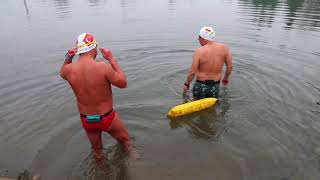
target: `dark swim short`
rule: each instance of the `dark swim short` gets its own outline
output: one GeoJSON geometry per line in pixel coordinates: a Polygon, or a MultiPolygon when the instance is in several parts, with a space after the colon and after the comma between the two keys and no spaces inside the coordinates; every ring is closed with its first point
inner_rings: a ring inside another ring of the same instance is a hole
{"type": "Polygon", "coordinates": [[[221,81],[207,80],[203,81],[197,80],[194,85],[193,90],[193,96],[197,99],[212,97],[213,97],[217,98],[219,94],[220,82],[221,81]]]}
{"type": "Polygon", "coordinates": [[[105,132],[109,131],[112,126],[112,123],[115,118],[116,114],[117,113],[113,110],[111,110],[111,111],[103,115],[88,115],[80,114],[81,119],[83,127],[86,131],[105,131],[105,132]]]}

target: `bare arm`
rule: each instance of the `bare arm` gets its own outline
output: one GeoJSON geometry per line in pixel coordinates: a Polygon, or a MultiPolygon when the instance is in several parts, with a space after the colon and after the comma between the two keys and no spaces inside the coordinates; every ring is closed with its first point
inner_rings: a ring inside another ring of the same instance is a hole
{"type": "Polygon", "coordinates": [[[116,60],[113,56],[110,50],[104,48],[100,48],[104,58],[109,61],[110,65],[108,68],[107,73],[107,80],[109,80],[111,84],[112,84],[120,88],[126,88],[127,84],[127,79],[125,74],[119,65],[116,60]]]}
{"type": "Polygon", "coordinates": [[[226,70],[223,80],[224,80],[228,81],[229,77],[231,74],[233,68],[232,61],[232,56],[230,52],[229,51],[228,49],[227,51],[227,57],[225,61],[226,66],[226,70]]]}
{"type": "Polygon", "coordinates": [[[192,64],[188,71],[187,75],[187,79],[185,83],[184,91],[188,90],[189,88],[189,86],[198,70],[199,66],[200,57],[200,53],[199,50],[196,50],[194,53],[192,61],[192,64]]]}
{"type": "Polygon", "coordinates": [[[108,77],[108,79],[111,83],[112,84],[120,88],[126,88],[127,84],[127,79],[125,74],[121,68],[116,61],[115,58],[113,58],[109,60],[110,64],[112,68],[108,77]]]}
{"type": "Polygon", "coordinates": [[[71,67],[72,60],[77,50],[76,48],[71,48],[71,50],[70,48],[65,56],[66,58],[60,70],[60,75],[63,79],[67,80],[67,77],[70,71],[71,67]]]}
{"type": "Polygon", "coordinates": [[[66,60],[65,60],[60,70],[60,75],[63,79],[67,80],[67,77],[70,71],[70,67],[71,69],[70,65],[72,61],[66,60]]]}

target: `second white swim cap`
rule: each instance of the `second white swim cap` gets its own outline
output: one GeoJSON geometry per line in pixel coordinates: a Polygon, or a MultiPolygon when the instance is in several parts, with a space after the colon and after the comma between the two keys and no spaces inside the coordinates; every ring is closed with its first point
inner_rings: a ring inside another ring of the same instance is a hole
{"type": "Polygon", "coordinates": [[[203,27],[200,29],[199,36],[203,38],[204,39],[211,41],[213,41],[216,33],[214,29],[213,28],[209,26],[204,26],[206,27],[203,27]]]}

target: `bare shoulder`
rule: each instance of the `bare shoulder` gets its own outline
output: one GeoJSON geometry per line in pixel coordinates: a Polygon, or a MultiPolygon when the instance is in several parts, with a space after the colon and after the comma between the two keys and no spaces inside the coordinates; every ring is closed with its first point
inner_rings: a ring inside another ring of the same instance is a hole
{"type": "Polygon", "coordinates": [[[96,64],[97,67],[102,69],[106,69],[111,68],[111,66],[108,62],[104,61],[97,61],[96,64]]]}
{"type": "Polygon", "coordinates": [[[205,47],[198,47],[200,48],[196,48],[194,52],[195,55],[199,55],[203,54],[206,50],[205,51],[205,47]]]}
{"type": "Polygon", "coordinates": [[[217,46],[222,49],[228,51],[229,49],[227,45],[223,43],[217,42],[219,43],[216,43],[217,46]]]}
{"type": "Polygon", "coordinates": [[[98,61],[94,64],[96,64],[96,68],[99,69],[98,71],[108,76],[112,72],[112,68],[109,62],[105,61],[98,61]]]}
{"type": "Polygon", "coordinates": [[[224,54],[226,55],[224,56],[228,56],[230,52],[229,53],[229,48],[226,44],[222,43],[217,43],[217,45],[221,53],[222,52],[224,54]]]}

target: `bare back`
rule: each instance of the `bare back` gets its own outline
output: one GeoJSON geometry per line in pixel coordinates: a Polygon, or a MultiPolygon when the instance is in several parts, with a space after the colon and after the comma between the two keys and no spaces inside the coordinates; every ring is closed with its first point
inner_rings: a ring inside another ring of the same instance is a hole
{"type": "Polygon", "coordinates": [[[198,49],[196,53],[198,53],[198,64],[198,69],[196,74],[196,78],[199,80],[217,80],[215,81],[221,80],[222,74],[221,76],[222,69],[224,65],[225,64],[229,53],[227,48],[223,44],[219,43],[211,43],[213,44],[208,44],[198,49]]]}
{"type": "Polygon", "coordinates": [[[83,59],[71,64],[70,72],[67,78],[68,83],[70,84],[74,92],[77,99],[78,108],[80,113],[87,114],[104,114],[110,111],[113,107],[112,91],[110,82],[108,80],[108,70],[111,70],[111,67],[105,63],[101,62],[97,62],[93,59],[83,59]]]}

